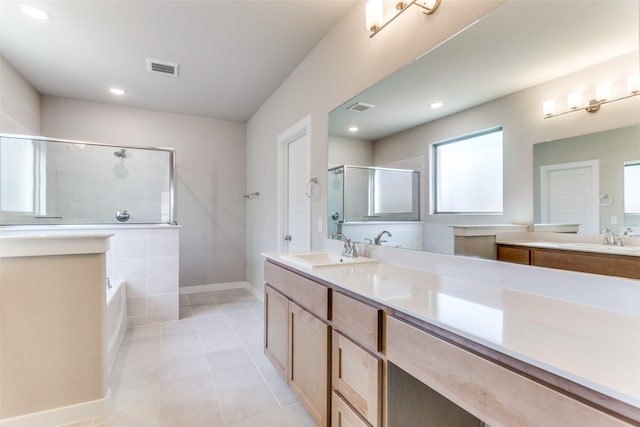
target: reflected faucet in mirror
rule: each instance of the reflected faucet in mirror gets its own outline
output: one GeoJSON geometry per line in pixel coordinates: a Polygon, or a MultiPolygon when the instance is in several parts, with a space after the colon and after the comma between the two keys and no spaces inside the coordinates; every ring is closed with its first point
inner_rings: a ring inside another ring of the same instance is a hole
{"type": "Polygon", "coordinates": [[[384,237],[385,233],[388,237],[392,237],[392,235],[389,231],[385,230],[383,230],[375,237],[373,241],[374,245],[382,245],[380,244],[386,242],[386,240],[381,240],[383,236],[384,237]]]}

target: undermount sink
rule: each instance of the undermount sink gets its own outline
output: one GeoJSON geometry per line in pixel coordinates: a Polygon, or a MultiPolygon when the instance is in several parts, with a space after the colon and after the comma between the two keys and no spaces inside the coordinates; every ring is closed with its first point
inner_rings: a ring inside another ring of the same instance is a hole
{"type": "Polygon", "coordinates": [[[640,247],[636,246],[616,246],[593,243],[568,243],[564,244],[558,244],[558,247],[566,249],[572,249],[586,251],[593,251],[603,253],[632,254],[635,255],[635,254],[640,255],[640,247]]]}
{"type": "Polygon", "coordinates": [[[372,263],[377,263],[378,261],[374,259],[361,256],[354,258],[343,256],[339,254],[327,252],[308,252],[304,253],[293,253],[282,255],[282,258],[295,263],[311,268],[353,264],[372,263]]]}

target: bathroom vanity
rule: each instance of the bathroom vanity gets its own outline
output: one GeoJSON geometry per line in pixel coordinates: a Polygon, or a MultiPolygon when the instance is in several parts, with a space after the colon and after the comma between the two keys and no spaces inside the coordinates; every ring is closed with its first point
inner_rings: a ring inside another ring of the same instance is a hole
{"type": "Polygon", "coordinates": [[[606,245],[599,241],[594,241],[600,237],[594,236],[586,241],[580,236],[563,236],[552,233],[510,233],[498,237],[496,244],[497,259],[501,261],[559,269],[635,279],[640,279],[640,243],[637,238],[626,238],[627,245],[606,245]]]}
{"type": "MultiPolygon", "coordinates": [[[[640,371],[636,368],[640,355],[640,314],[620,311],[529,292],[503,285],[505,281],[517,281],[525,268],[542,287],[568,289],[583,283],[592,290],[599,277],[568,272],[556,272],[558,283],[549,283],[550,272],[512,264],[437,255],[419,270],[385,262],[317,264],[297,262],[290,255],[265,253],[265,353],[286,379],[318,426],[384,426],[393,427],[417,425],[458,426],[640,426],[640,371]]],[[[613,287],[630,285],[623,279],[609,278],[613,287]]]]}

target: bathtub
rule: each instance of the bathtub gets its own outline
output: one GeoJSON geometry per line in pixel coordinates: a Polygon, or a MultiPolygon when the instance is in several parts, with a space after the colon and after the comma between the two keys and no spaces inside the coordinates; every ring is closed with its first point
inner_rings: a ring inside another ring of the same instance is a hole
{"type": "Polygon", "coordinates": [[[107,287],[107,294],[106,298],[107,306],[107,310],[106,357],[106,376],[108,377],[112,368],[121,342],[125,333],[127,326],[126,289],[126,282],[122,281],[111,281],[111,288],[107,287]]]}

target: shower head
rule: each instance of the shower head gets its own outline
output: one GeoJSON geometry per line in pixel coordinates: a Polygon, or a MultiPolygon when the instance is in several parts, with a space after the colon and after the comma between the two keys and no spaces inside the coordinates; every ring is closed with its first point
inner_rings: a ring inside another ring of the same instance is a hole
{"type": "Polygon", "coordinates": [[[127,157],[126,150],[125,148],[122,148],[118,151],[116,151],[112,154],[117,157],[123,159],[127,157]]]}

